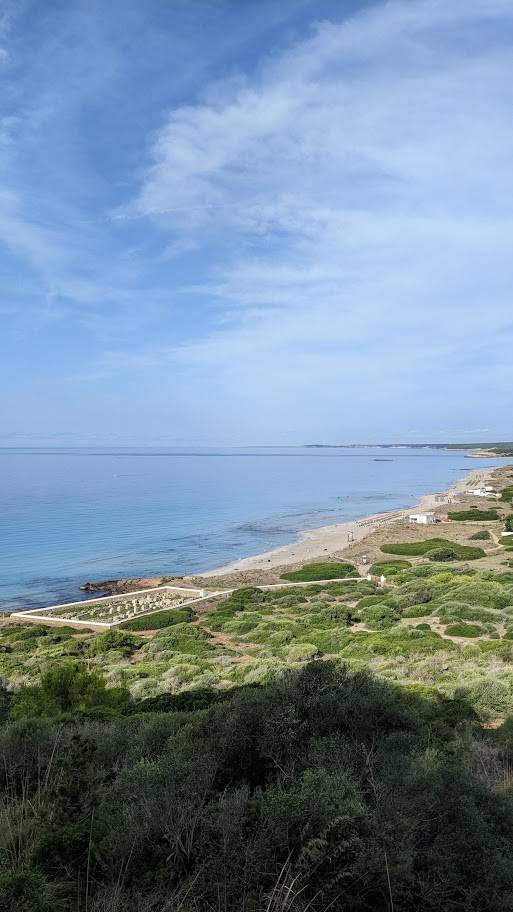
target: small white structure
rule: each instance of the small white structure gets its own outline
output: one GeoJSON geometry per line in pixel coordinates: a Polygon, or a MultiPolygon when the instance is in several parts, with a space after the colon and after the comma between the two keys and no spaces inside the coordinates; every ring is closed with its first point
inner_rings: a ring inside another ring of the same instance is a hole
{"type": "Polygon", "coordinates": [[[430,525],[436,523],[436,518],[434,513],[422,513],[418,514],[413,514],[409,516],[409,521],[413,523],[426,525],[430,525]]]}
{"type": "Polygon", "coordinates": [[[486,487],[481,488],[473,489],[468,492],[471,496],[480,497],[499,497],[500,495],[496,493],[493,489],[486,487]]]}
{"type": "Polygon", "coordinates": [[[501,533],[501,537],[508,537],[513,536],[513,531],[504,531],[501,533]]]}

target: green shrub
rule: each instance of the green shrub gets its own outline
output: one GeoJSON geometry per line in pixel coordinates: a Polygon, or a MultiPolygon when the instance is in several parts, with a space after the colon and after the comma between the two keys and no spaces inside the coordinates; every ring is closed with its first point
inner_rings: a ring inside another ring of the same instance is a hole
{"type": "Polygon", "coordinates": [[[380,561],[371,565],[369,572],[377,577],[383,575],[386,577],[398,574],[399,572],[412,566],[411,562],[404,560],[391,560],[387,561],[380,561]]]}
{"type": "Polygon", "coordinates": [[[137,631],[156,630],[193,620],[195,615],[191,608],[184,607],[176,610],[171,609],[160,611],[150,615],[143,615],[124,622],[118,626],[122,629],[137,632],[137,631]]]}
{"type": "Polygon", "coordinates": [[[478,713],[483,718],[495,718],[507,716],[513,711],[513,696],[511,688],[508,683],[495,678],[488,678],[476,682],[457,691],[455,695],[467,701],[478,713]]]}
{"type": "Polygon", "coordinates": [[[222,604],[225,609],[234,607],[237,610],[244,610],[247,606],[257,604],[263,601],[266,597],[263,591],[257,587],[244,587],[234,591],[222,604]]]}
{"type": "Polygon", "coordinates": [[[415,542],[393,543],[381,545],[381,551],[385,553],[412,556],[421,556],[425,555],[436,548],[450,548],[454,550],[458,558],[462,560],[471,560],[480,558],[485,556],[485,552],[480,547],[467,546],[461,545],[442,538],[434,538],[423,541],[415,542]]]}
{"type": "Polygon", "coordinates": [[[454,637],[465,637],[472,638],[477,637],[483,634],[483,630],[480,626],[460,623],[452,625],[446,628],[445,633],[446,635],[454,637]]]}
{"type": "Polygon", "coordinates": [[[399,608],[403,609],[415,605],[427,604],[432,601],[436,588],[432,584],[424,582],[415,581],[407,583],[400,587],[400,589],[394,593],[394,598],[399,608]]]}
{"type": "Polygon", "coordinates": [[[216,647],[209,642],[211,638],[208,632],[198,626],[187,624],[180,624],[157,631],[149,646],[164,648],[185,655],[193,655],[199,657],[216,651],[216,647]]]}
{"type": "Polygon", "coordinates": [[[115,629],[111,629],[103,633],[95,635],[88,641],[87,650],[89,655],[97,656],[105,654],[111,650],[115,650],[126,656],[131,654],[137,647],[141,645],[144,641],[136,638],[127,633],[115,629]]]}
{"type": "Polygon", "coordinates": [[[427,552],[425,555],[430,562],[445,562],[452,561],[457,559],[457,553],[452,547],[440,547],[427,552]]]}
{"type": "MultiPolygon", "coordinates": [[[[349,579],[345,582],[329,583],[320,588],[322,591],[329,595],[333,595],[337,597],[342,597],[350,601],[356,597],[373,594],[376,590],[376,585],[372,582],[368,581],[364,579],[356,581],[349,579]]],[[[301,589],[302,592],[307,591],[307,587],[301,589]]]]}
{"type": "Polygon", "coordinates": [[[292,571],[282,574],[281,578],[290,581],[298,582],[305,581],[328,580],[359,575],[353,564],[347,562],[341,563],[328,562],[326,563],[314,563],[303,566],[300,570],[292,571]]]}
{"type": "Polygon", "coordinates": [[[116,713],[124,710],[129,701],[128,691],[121,687],[107,688],[105,680],[99,674],[85,670],[74,665],[50,666],[43,674],[39,684],[22,686],[14,698],[11,713],[15,718],[30,717],[57,716],[62,714],[91,712],[96,713],[116,713]]]}
{"type": "Polygon", "coordinates": [[[453,585],[444,592],[439,597],[442,602],[447,601],[459,601],[473,605],[498,609],[502,609],[513,603],[513,600],[506,587],[499,583],[490,581],[485,581],[476,579],[472,580],[467,580],[463,579],[461,582],[455,581],[453,585]]]}
{"type": "Polygon", "coordinates": [[[446,578],[449,576],[455,577],[463,575],[467,576],[475,574],[476,571],[463,568],[444,566],[438,566],[434,563],[427,562],[420,563],[408,570],[403,571],[398,575],[397,582],[402,583],[408,582],[420,579],[431,579],[439,577],[442,572],[446,578]]]}
{"type": "Polygon", "coordinates": [[[49,891],[44,877],[39,871],[33,869],[29,870],[8,870],[0,871],[0,908],[6,912],[50,912],[51,907],[49,891]]]}
{"type": "Polygon", "coordinates": [[[501,496],[501,500],[506,502],[513,503],[513,485],[507,487],[502,491],[501,496]]]}
{"type": "Polygon", "coordinates": [[[398,611],[393,608],[389,605],[383,603],[367,607],[359,612],[361,619],[366,626],[373,630],[383,630],[394,626],[399,621],[401,616],[398,611]]]}
{"type": "Polygon", "coordinates": [[[356,611],[360,611],[361,609],[377,604],[381,604],[387,601],[389,596],[385,593],[377,594],[364,597],[357,602],[356,607],[356,611]]]}
{"type": "Polygon", "coordinates": [[[319,649],[315,645],[308,643],[298,643],[291,646],[286,649],[287,662],[300,662],[312,660],[314,658],[319,655],[319,649]]]}
{"type": "Polygon", "coordinates": [[[470,536],[469,540],[490,540],[491,536],[488,530],[481,530],[470,536]]]}
{"type": "Polygon", "coordinates": [[[448,516],[451,520],[460,522],[469,521],[494,521],[501,518],[496,509],[482,510],[476,507],[467,510],[456,512],[449,512],[448,516]]]}
{"type": "Polygon", "coordinates": [[[436,612],[441,620],[449,621],[454,620],[476,621],[485,623],[493,622],[497,617],[493,609],[489,609],[476,607],[457,601],[452,602],[444,602],[436,612]]]}
{"type": "Polygon", "coordinates": [[[430,625],[427,623],[420,623],[415,626],[415,629],[420,630],[426,630],[430,631],[431,629],[430,625]]]}
{"type": "Polygon", "coordinates": [[[431,605],[421,604],[415,604],[402,609],[402,616],[406,618],[412,618],[428,616],[433,613],[433,608],[431,605]]]}

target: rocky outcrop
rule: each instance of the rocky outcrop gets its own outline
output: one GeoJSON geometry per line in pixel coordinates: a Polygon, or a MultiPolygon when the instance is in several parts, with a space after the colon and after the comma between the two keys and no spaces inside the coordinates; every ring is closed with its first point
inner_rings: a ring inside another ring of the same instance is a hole
{"type": "Polygon", "coordinates": [[[93,582],[87,582],[80,586],[81,591],[102,593],[111,595],[127,593],[149,588],[154,588],[166,584],[183,579],[181,576],[171,577],[161,577],[126,579],[121,579],[93,582]]]}

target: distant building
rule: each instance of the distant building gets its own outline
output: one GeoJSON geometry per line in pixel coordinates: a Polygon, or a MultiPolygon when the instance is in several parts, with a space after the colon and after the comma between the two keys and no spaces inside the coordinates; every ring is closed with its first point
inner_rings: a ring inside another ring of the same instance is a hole
{"type": "Polygon", "coordinates": [[[428,525],[436,523],[436,518],[434,513],[422,513],[420,514],[413,514],[409,516],[409,521],[416,524],[423,524],[428,525]]]}
{"type": "Polygon", "coordinates": [[[479,488],[473,489],[468,492],[471,496],[480,497],[499,497],[499,495],[492,489],[488,487],[479,488]]]}

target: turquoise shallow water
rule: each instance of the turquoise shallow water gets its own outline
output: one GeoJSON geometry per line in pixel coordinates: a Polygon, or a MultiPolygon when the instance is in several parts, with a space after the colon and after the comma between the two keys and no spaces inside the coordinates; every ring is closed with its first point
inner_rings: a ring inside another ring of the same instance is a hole
{"type": "MultiPolygon", "coordinates": [[[[200,450],[116,448],[74,449],[0,449],[0,610],[37,606],[80,597],[79,585],[87,581],[121,577],[198,572],[290,542],[302,530],[411,505],[424,493],[443,490],[477,464],[464,458],[464,454],[432,449],[281,449],[277,448],[200,450]]],[[[500,465],[500,460],[480,460],[478,466],[500,465]]]]}

